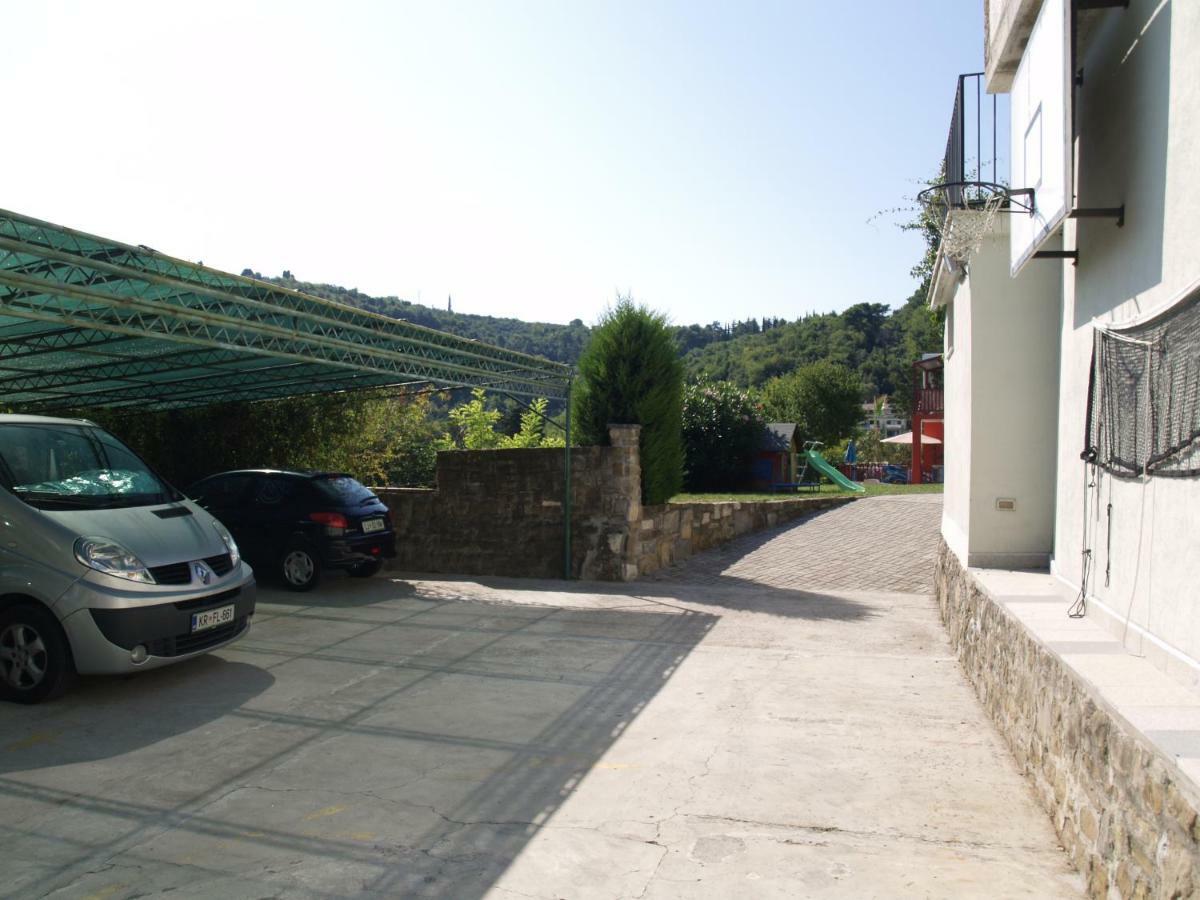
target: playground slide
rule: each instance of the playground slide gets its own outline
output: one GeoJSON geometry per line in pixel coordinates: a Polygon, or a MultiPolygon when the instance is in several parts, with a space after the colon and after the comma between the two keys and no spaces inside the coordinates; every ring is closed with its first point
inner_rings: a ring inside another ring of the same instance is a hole
{"type": "Polygon", "coordinates": [[[825,460],[816,450],[811,449],[806,451],[808,463],[832,481],[843,491],[865,492],[865,487],[861,484],[854,482],[847,478],[839,471],[825,460]]]}

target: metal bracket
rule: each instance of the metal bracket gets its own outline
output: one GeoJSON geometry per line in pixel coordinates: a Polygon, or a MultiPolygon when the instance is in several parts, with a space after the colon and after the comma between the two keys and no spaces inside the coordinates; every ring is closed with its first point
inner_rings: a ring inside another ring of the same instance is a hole
{"type": "Polygon", "coordinates": [[[1080,11],[1084,11],[1100,9],[1118,8],[1127,9],[1129,5],[1129,0],[1075,0],[1075,8],[1080,11]]]}
{"type": "Polygon", "coordinates": [[[1034,253],[1032,258],[1051,259],[1069,259],[1078,262],[1078,250],[1042,250],[1034,253]]]}
{"type": "Polygon", "coordinates": [[[1006,196],[1011,204],[1014,197],[1022,197],[1027,198],[1027,202],[1016,201],[1016,206],[1021,210],[1033,215],[1035,208],[1035,188],[1026,188],[1022,189],[1009,189],[1006,196]]]}
{"type": "Polygon", "coordinates": [[[1077,208],[1072,210],[1068,213],[1068,217],[1073,219],[1088,218],[1112,218],[1116,219],[1115,225],[1120,228],[1124,226],[1125,207],[1123,203],[1120,207],[1098,208],[1077,208]]]}

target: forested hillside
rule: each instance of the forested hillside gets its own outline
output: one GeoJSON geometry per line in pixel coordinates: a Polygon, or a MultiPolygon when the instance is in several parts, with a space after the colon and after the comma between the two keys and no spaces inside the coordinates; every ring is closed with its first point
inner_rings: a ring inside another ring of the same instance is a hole
{"type": "MultiPolygon", "coordinates": [[[[411,302],[393,296],[376,297],[335,285],[298,281],[286,270],[282,276],[263,279],[272,283],[423,326],[448,332],[506,348],[540,356],[560,362],[575,363],[591,330],[578,318],[567,325],[521,321],[517,319],[458,313],[411,302]]],[[[262,279],[260,274],[247,269],[242,274],[262,279]]]]}
{"type": "MultiPolygon", "coordinates": [[[[941,322],[925,307],[926,282],[925,278],[905,304],[894,310],[882,303],[859,303],[839,313],[810,314],[794,321],[772,318],[673,327],[675,336],[688,376],[730,381],[741,387],[761,387],[771,378],[789,373],[803,365],[826,361],[840,364],[857,374],[863,383],[866,399],[873,395],[891,394],[897,406],[906,411],[911,363],[923,353],[941,350],[941,322]]],[[[566,325],[457,313],[390,297],[371,297],[353,288],[299,281],[288,271],[270,282],[417,324],[563,362],[576,363],[591,331],[579,318],[566,325]]],[[[913,273],[919,277],[925,274],[920,266],[913,273]]],[[[247,269],[242,274],[263,277],[247,269]]]]}
{"type": "Polygon", "coordinates": [[[756,334],[747,334],[692,350],[683,358],[688,376],[730,381],[741,387],[759,387],[775,376],[785,375],[800,366],[818,362],[835,362],[858,374],[868,395],[891,394],[896,405],[907,411],[911,365],[922,353],[940,351],[942,342],[940,321],[926,306],[923,288],[893,313],[886,304],[857,304],[840,313],[812,314],[756,334]]]}

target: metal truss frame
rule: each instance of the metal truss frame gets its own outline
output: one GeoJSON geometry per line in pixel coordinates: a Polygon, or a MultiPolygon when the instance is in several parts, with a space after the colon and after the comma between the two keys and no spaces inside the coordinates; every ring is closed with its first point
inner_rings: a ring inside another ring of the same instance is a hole
{"type": "Polygon", "coordinates": [[[564,577],[571,578],[571,462],[570,399],[573,371],[569,366],[364,311],[271,284],[166,256],[148,247],[127,245],[0,209],[0,406],[37,414],[100,407],[166,409],[383,387],[402,393],[438,388],[478,387],[519,397],[565,400],[567,411],[564,498],[564,577]]]}
{"type": "Polygon", "coordinates": [[[137,406],[169,408],[388,385],[402,391],[417,385],[489,388],[520,396],[566,399],[572,372],[566,365],[430,329],[261,282],[0,210],[0,402],[33,412],[87,406],[137,406]]]}

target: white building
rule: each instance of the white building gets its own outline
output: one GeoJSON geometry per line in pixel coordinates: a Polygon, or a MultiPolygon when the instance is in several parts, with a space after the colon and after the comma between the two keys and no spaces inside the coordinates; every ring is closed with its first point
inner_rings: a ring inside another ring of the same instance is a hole
{"type": "Polygon", "coordinates": [[[884,437],[890,437],[900,434],[908,429],[908,420],[893,407],[884,396],[883,403],[877,406],[877,402],[862,403],[863,418],[859,424],[859,428],[865,431],[876,430],[884,437]]]}
{"type": "Polygon", "coordinates": [[[1193,0],[985,0],[986,73],[961,79],[947,159],[947,181],[997,181],[1012,189],[1009,205],[997,214],[977,249],[959,262],[940,253],[930,303],[945,308],[945,491],[938,587],[941,606],[969,673],[990,704],[989,691],[1012,692],[1009,711],[995,713],[1019,756],[1035,744],[1043,768],[1055,746],[1053,765],[1068,773],[1065,799],[1042,774],[1052,813],[1068,847],[1088,846],[1074,856],[1098,893],[1126,894],[1122,876],[1162,891],[1166,870],[1146,872],[1145,859],[1163,861],[1166,846],[1197,860],[1195,840],[1163,823],[1137,864],[1104,854],[1105,827],[1133,829],[1121,819],[1130,803],[1117,788],[1128,775],[1107,770],[1108,788],[1083,773],[1088,746],[1064,747],[1063,729],[1074,701],[1062,684],[1074,684],[1112,717],[1112,731],[1142,742],[1167,781],[1195,802],[1200,761],[1200,474],[1200,164],[1200,2],[1193,0]],[[1071,673],[1061,685],[1041,672],[1013,672],[1013,651],[988,645],[1030,636],[1029,667],[1051,664],[1071,673]],[[1078,824],[1090,815],[1101,824],[1090,838],[1078,824]],[[989,619],[974,591],[1004,614],[989,619]],[[986,628],[988,622],[1020,623],[1018,632],[986,628]],[[1016,575],[1008,570],[1040,569],[1045,575],[1016,575]],[[1004,683],[987,667],[1008,667],[1004,683]]]}

